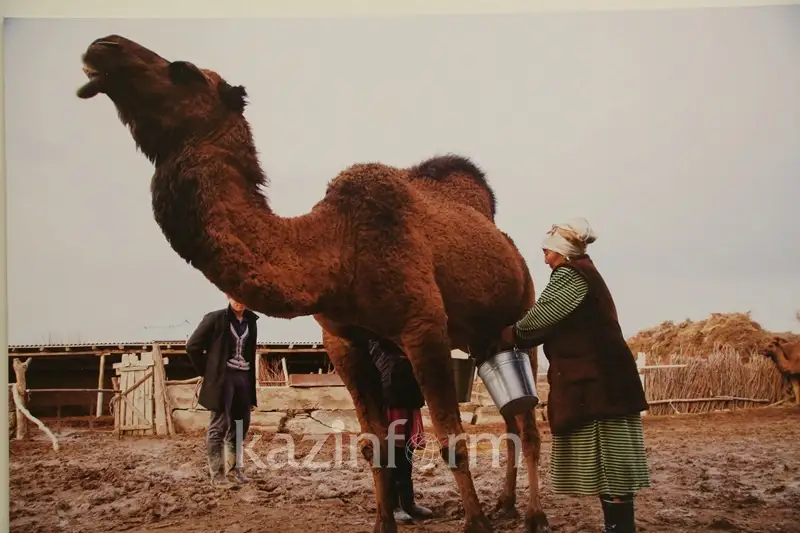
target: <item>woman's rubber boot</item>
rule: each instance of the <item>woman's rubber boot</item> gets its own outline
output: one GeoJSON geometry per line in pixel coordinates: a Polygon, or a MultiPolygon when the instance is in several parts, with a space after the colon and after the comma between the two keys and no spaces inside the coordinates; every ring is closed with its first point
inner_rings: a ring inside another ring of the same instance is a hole
{"type": "Polygon", "coordinates": [[[603,511],[605,524],[604,533],[636,533],[635,523],[634,502],[633,496],[628,495],[623,497],[617,497],[601,496],[600,498],[603,511]]]}

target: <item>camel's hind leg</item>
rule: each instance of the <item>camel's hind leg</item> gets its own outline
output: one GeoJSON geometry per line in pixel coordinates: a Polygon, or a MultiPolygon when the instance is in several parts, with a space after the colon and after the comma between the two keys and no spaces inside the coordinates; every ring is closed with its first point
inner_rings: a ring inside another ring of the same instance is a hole
{"type": "MultiPolygon", "coordinates": [[[[401,336],[401,344],[413,367],[414,373],[429,409],[434,431],[440,443],[442,456],[450,468],[459,490],[464,508],[466,525],[465,531],[469,533],[491,533],[492,527],[481,507],[470,472],[466,435],[462,427],[454,383],[449,338],[447,332],[447,318],[440,300],[439,307],[418,312],[401,336]]],[[[432,299],[428,291],[428,304],[432,299]]]]}
{"type": "Polygon", "coordinates": [[[525,533],[546,533],[550,531],[548,520],[542,506],[539,485],[539,468],[541,453],[541,439],[536,423],[535,414],[533,410],[517,417],[520,427],[523,452],[525,459],[528,473],[529,485],[529,500],[525,515],[525,533]]]}
{"type": "Polygon", "coordinates": [[[516,490],[518,467],[521,456],[521,438],[516,418],[514,417],[504,417],[506,428],[506,472],[503,490],[493,510],[503,517],[508,518],[516,517],[518,514],[516,507],[516,490]]]}
{"type": "Polygon", "coordinates": [[[335,336],[323,330],[323,342],[333,365],[352,397],[363,435],[359,436],[361,454],[372,466],[372,470],[377,508],[377,515],[373,533],[396,533],[397,528],[393,513],[394,506],[391,500],[390,483],[390,470],[384,468],[388,462],[387,421],[382,406],[380,376],[368,353],[364,343],[335,336]]]}
{"type": "Polygon", "coordinates": [[[541,439],[535,420],[535,415],[533,411],[516,417],[504,417],[508,436],[506,440],[507,454],[506,476],[503,490],[494,510],[505,517],[517,517],[516,502],[516,481],[518,469],[519,454],[519,443],[521,443],[522,453],[525,458],[529,481],[529,497],[528,504],[525,514],[525,533],[546,533],[550,531],[548,520],[542,506],[539,488],[539,479],[538,472],[540,460],[541,439]]]}
{"type": "Polygon", "coordinates": [[[795,398],[795,401],[796,405],[800,406],[800,378],[795,377],[791,379],[791,382],[795,398]]]}
{"type": "MultiPolygon", "coordinates": [[[[535,409],[516,417],[521,431],[522,451],[525,458],[528,473],[529,485],[529,500],[525,515],[526,533],[546,533],[550,531],[548,520],[542,506],[539,482],[539,468],[541,456],[541,436],[536,423],[535,409]]],[[[537,380],[538,368],[538,350],[534,348],[526,351],[529,355],[534,382],[537,380]]]]}

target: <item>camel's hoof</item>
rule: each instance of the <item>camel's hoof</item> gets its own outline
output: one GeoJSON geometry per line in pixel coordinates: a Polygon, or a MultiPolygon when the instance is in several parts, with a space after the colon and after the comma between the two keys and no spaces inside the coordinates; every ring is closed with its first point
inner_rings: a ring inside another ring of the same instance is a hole
{"type": "Polygon", "coordinates": [[[549,525],[546,515],[541,511],[537,511],[526,513],[525,522],[525,533],[553,533],[549,525]]]}
{"type": "Polygon", "coordinates": [[[480,516],[467,521],[465,526],[464,533],[493,533],[493,528],[487,517],[483,516],[480,516]]]}
{"type": "Polygon", "coordinates": [[[517,518],[519,514],[514,500],[501,497],[497,502],[492,510],[494,515],[499,518],[507,518],[505,519],[517,518]]]}

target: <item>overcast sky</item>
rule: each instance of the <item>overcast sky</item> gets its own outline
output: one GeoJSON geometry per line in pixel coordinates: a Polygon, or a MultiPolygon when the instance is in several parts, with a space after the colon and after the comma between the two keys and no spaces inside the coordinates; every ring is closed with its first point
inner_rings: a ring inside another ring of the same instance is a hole
{"type": "MultiPolygon", "coordinates": [[[[497,224],[519,243],[541,292],[550,274],[540,251],[541,238],[550,225],[574,216],[586,216],[600,237],[589,250],[614,294],[626,336],[665,320],[701,319],[712,312],[748,311],[769,330],[799,329],[793,314],[800,308],[800,97],[800,6],[675,11],[295,20],[5,20],[9,343],[128,341],[186,338],[205,312],[226,305],[222,294],[171,250],[152,217],[149,190],[152,166],[137,150],[107,97],[79,101],[74,92],[84,81],[79,56],[93,39],[115,32],[138,41],[170,59],[184,59],[217,71],[233,84],[245,84],[252,101],[246,112],[272,186],[269,195],[275,210],[284,217],[304,213],[323,196],[327,182],[351,163],[375,160],[404,167],[438,153],[457,152],[469,156],[486,170],[498,197],[497,224]]],[[[289,321],[261,318],[258,336],[264,340],[319,340],[320,330],[310,316],[289,321]]]]}

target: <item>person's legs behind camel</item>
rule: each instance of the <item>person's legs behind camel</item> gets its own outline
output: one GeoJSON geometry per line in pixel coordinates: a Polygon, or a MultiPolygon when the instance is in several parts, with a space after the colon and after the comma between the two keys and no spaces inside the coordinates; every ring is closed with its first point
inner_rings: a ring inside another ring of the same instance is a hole
{"type": "Polygon", "coordinates": [[[426,519],[434,516],[433,512],[429,509],[416,503],[412,474],[413,452],[420,446],[424,444],[424,438],[421,411],[415,408],[395,408],[387,408],[387,417],[390,422],[390,429],[389,438],[395,441],[390,444],[390,451],[394,453],[392,466],[393,488],[393,497],[395,504],[394,519],[400,523],[408,523],[416,519],[426,519]]]}
{"type": "Polygon", "coordinates": [[[386,341],[372,341],[369,345],[369,351],[381,376],[383,400],[389,426],[389,450],[394,456],[391,461],[393,497],[395,504],[394,516],[397,523],[408,523],[415,518],[428,518],[434,516],[431,510],[416,504],[414,494],[410,456],[414,446],[407,445],[409,441],[420,442],[424,439],[422,420],[420,408],[424,405],[424,398],[414,375],[410,362],[396,344],[386,341]]]}
{"type": "Polygon", "coordinates": [[[406,451],[404,447],[390,444],[389,449],[389,463],[388,467],[391,472],[391,502],[394,508],[393,512],[395,521],[400,524],[408,524],[413,523],[413,517],[401,507],[401,492],[403,488],[403,480],[405,475],[402,471],[403,467],[402,465],[406,451]]]}
{"type": "Polygon", "coordinates": [[[425,519],[433,517],[433,512],[428,508],[420,505],[416,503],[414,486],[412,477],[413,455],[412,457],[413,448],[404,448],[396,450],[400,457],[397,463],[396,475],[398,488],[398,501],[400,509],[413,518],[421,519],[425,519]]]}
{"type": "Polygon", "coordinates": [[[416,503],[415,498],[415,492],[412,475],[412,456],[414,448],[406,445],[407,439],[401,438],[401,444],[390,445],[390,460],[389,467],[392,473],[392,500],[394,507],[394,513],[395,521],[402,524],[412,523],[416,519],[426,519],[434,516],[433,512],[429,509],[416,503]]]}

